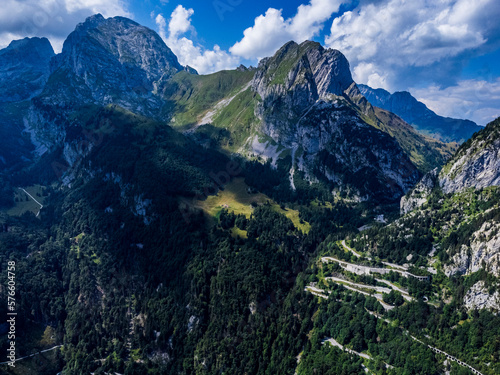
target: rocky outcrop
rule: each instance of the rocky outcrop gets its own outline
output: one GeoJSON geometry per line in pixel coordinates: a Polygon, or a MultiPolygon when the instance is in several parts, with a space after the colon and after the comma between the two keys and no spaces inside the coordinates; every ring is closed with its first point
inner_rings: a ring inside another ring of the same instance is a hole
{"type": "Polygon", "coordinates": [[[348,60],[338,51],[324,48],[317,43],[307,41],[299,45],[293,42],[286,43],[273,57],[262,60],[252,82],[252,89],[263,99],[256,104],[255,115],[261,122],[260,131],[271,138],[278,144],[292,151],[297,170],[304,172],[308,180],[326,179],[339,186],[339,191],[348,188],[354,190],[357,197],[376,197],[382,199],[396,199],[406,192],[418,181],[419,173],[394,138],[365,122],[353,107],[350,97],[359,93],[350,73],[348,60]]]}
{"type": "Polygon", "coordinates": [[[420,102],[408,92],[404,91],[391,94],[387,91],[382,89],[374,89],[365,85],[358,85],[361,92],[371,104],[389,111],[399,116],[418,130],[424,134],[429,135],[444,142],[456,142],[461,143],[467,140],[476,132],[483,128],[470,120],[457,119],[440,116],[428,108],[424,103],[420,102]]]}
{"type": "Polygon", "coordinates": [[[492,310],[497,312],[500,311],[500,294],[498,290],[495,290],[491,295],[483,280],[476,283],[469,289],[464,297],[464,304],[467,310],[474,310],[487,309],[492,310]]]}
{"type": "Polygon", "coordinates": [[[49,76],[50,70],[50,61],[55,54],[49,41],[45,38],[37,38],[35,37],[12,41],[7,48],[0,50],[0,102],[17,102],[29,99],[39,94],[43,88],[49,76]]]}
{"type": "Polygon", "coordinates": [[[438,172],[437,168],[430,172],[425,175],[410,192],[401,198],[400,205],[400,213],[403,215],[416,209],[420,207],[427,202],[428,197],[434,188],[436,183],[438,172]]]}
{"type": "Polygon", "coordinates": [[[483,188],[491,186],[500,186],[500,119],[496,119],[480,132],[475,135],[472,139],[462,146],[452,160],[444,167],[439,176],[439,182],[444,192],[449,193],[453,193],[461,191],[468,188],[483,188]]]}
{"type": "Polygon", "coordinates": [[[450,276],[454,274],[468,275],[483,269],[495,276],[500,278],[500,223],[494,222],[485,222],[479,230],[473,233],[471,237],[469,246],[462,245],[459,252],[453,255],[448,265],[444,266],[445,275],[450,276]]]}

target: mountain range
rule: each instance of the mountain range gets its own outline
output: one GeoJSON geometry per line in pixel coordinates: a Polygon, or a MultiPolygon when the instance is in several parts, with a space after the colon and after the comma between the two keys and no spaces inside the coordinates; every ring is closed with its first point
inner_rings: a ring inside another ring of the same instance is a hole
{"type": "MultiPolygon", "coordinates": [[[[76,26],[57,56],[46,38],[29,38],[13,42],[0,53],[0,261],[16,261],[18,329],[18,363],[4,373],[230,374],[455,374],[470,373],[493,374],[500,372],[500,244],[500,152],[498,119],[483,128],[470,121],[440,117],[407,93],[390,93],[354,83],[346,56],[312,41],[286,43],[272,56],[262,59],[256,68],[243,67],[202,76],[179,60],[157,33],[124,17],[105,18],[98,13],[76,26]]],[[[7,327],[0,325],[0,346],[8,350],[7,327]]],[[[7,300],[7,288],[1,288],[0,296],[7,300]]],[[[7,305],[1,305],[0,314],[7,315],[7,305]]]]}
{"type": "Polygon", "coordinates": [[[475,133],[483,128],[470,120],[456,119],[440,116],[431,110],[423,103],[414,98],[410,93],[406,91],[396,92],[392,94],[383,89],[374,89],[366,85],[358,85],[361,92],[371,104],[389,111],[397,115],[420,132],[444,142],[452,142],[463,143],[475,133]]]}
{"type": "Polygon", "coordinates": [[[50,77],[41,94],[32,100],[27,119],[27,126],[39,153],[63,147],[66,156],[72,153],[75,140],[68,139],[67,133],[80,108],[89,105],[117,105],[131,112],[169,123],[173,128],[183,128],[198,133],[205,130],[207,125],[220,129],[232,128],[227,142],[232,145],[225,150],[272,160],[273,165],[281,164],[290,175],[290,183],[293,189],[296,178],[304,182],[330,185],[340,194],[347,194],[355,200],[365,200],[375,196],[379,199],[396,199],[416,183],[420,174],[443,164],[454,148],[423,136],[390,113],[352,100],[361,95],[351,76],[348,62],[340,52],[324,49],[318,43],[306,42],[299,45],[292,42],[285,45],[271,58],[262,60],[256,71],[240,70],[216,73],[205,78],[184,71],[170,50],[156,33],[127,19],[118,17],[106,19],[97,14],[79,25],[64,43],[63,52],[52,60],[50,77]],[[208,124],[198,124],[215,107],[208,124]],[[214,93],[213,80],[220,82],[214,93]],[[323,128],[317,128],[316,123],[326,124],[323,128]]]}

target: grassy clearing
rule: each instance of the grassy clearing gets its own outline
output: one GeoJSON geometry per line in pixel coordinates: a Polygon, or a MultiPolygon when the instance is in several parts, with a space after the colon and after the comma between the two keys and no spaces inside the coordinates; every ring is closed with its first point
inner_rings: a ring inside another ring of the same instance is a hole
{"type": "MultiPolygon", "coordinates": [[[[209,196],[205,201],[195,201],[194,206],[199,209],[203,210],[208,216],[214,219],[218,218],[222,209],[226,209],[230,212],[237,214],[242,214],[249,218],[253,211],[252,203],[259,205],[270,203],[275,211],[280,213],[291,219],[295,227],[306,233],[310,230],[310,226],[308,222],[300,223],[299,214],[298,210],[287,209],[283,210],[279,205],[266,195],[261,193],[253,194],[248,194],[248,185],[244,182],[244,178],[234,178],[230,183],[226,185],[223,191],[219,191],[217,195],[209,196]]],[[[244,233],[235,233],[241,237],[244,233]]]]}
{"type": "MultiPolygon", "coordinates": [[[[37,203],[22,190],[19,188],[14,189],[14,199],[15,203],[13,207],[6,211],[7,214],[11,216],[19,216],[29,211],[33,212],[36,216],[40,209],[40,205],[37,203]]],[[[46,199],[46,198],[43,194],[45,190],[45,187],[38,185],[28,186],[23,188],[30,194],[39,202],[43,205],[46,199]]]]}
{"type": "Polygon", "coordinates": [[[170,125],[182,129],[188,128],[193,125],[209,110],[219,101],[235,94],[246,84],[253,78],[254,71],[223,71],[207,75],[195,75],[185,72],[181,72],[175,75],[172,79],[172,83],[167,89],[165,93],[165,98],[172,101],[175,105],[167,110],[175,112],[175,120],[170,125]]]}
{"type": "Polygon", "coordinates": [[[248,238],[246,230],[242,230],[235,226],[236,227],[231,228],[231,234],[233,237],[234,238],[238,237],[246,239],[247,238],[248,238]]]}

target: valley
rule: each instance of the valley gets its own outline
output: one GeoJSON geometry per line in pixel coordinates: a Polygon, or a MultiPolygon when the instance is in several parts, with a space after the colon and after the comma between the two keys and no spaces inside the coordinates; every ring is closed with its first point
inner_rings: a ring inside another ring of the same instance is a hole
{"type": "MultiPolygon", "coordinates": [[[[0,358],[0,374],[30,374],[219,375],[223,374],[372,375],[492,375],[500,373],[500,118],[483,128],[470,121],[440,116],[406,92],[391,93],[355,83],[356,70],[343,52],[310,40],[288,41],[257,65],[202,74],[185,64],[155,31],[126,17],[94,14],[75,26],[57,55],[46,38],[29,38],[13,42],[0,53],[0,265],[15,263],[19,345],[15,370],[0,358]]],[[[9,298],[8,273],[0,271],[0,300],[9,298]]],[[[0,354],[9,348],[8,328],[0,323],[0,354]]],[[[0,314],[7,314],[7,304],[0,304],[0,314]]]]}

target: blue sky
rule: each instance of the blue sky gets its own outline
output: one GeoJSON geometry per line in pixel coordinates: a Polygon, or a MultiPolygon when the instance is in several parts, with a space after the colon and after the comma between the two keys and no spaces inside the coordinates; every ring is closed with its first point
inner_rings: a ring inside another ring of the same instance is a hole
{"type": "Polygon", "coordinates": [[[441,115],[471,119],[483,125],[500,115],[500,2],[496,0],[311,0],[145,0],[4,0],[0,14],[0,47],[5,47],[11,40],[29,36],[47,36],[57,52],[61,50],[63,41],[76,25],[90,15],[98,12],[107,17],[118,15],[127,16],[159,33],[181,62],[195,67],[201,74],[237,67],[240,63],[256,66],[260,58],[272,55],[282,44],[292,39],[298,42],[308,39],[316,40],[326,47],[339,49],[349,60],[355,81],[391,91],[407,90],[441,115]]]}

